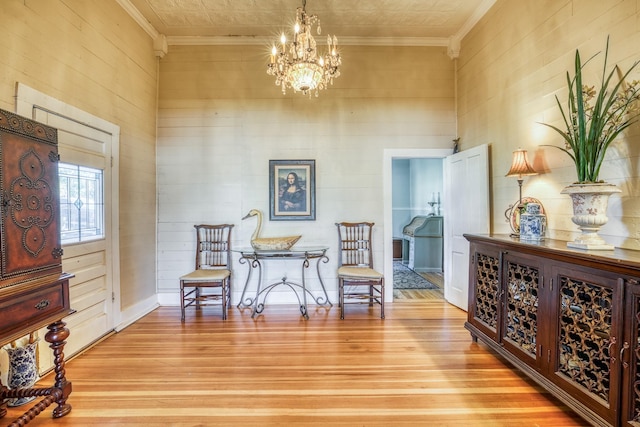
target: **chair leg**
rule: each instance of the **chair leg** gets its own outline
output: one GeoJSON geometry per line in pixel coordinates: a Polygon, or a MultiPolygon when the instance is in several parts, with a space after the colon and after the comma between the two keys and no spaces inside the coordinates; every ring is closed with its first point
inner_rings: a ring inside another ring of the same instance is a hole
{"type": "Polygon", "coordinates": [[[185,315],[184,296],[184,283],[181,279],[180,284],[180,292],[181,312],[181,322],[184,322],[185,320],[185,315]]]}
{"type": "Polygon", "coordinates": [[[226,320],[227,318],[227,300],[228,290],[227,288],[228,284],[227,279],[223,280],[221,289],[222,295],[222,320],[226,320]]]}
{"type": "Polygon", "coordinates": [[[226,300],[227,305],[226,309],[228,314],[228,312],[231,306],[231,286],[232,280],[231,282],[231,277],[229,277],[227,285],[227,302],[226,300]]]}
{"type": "Polygon", "coordinates": [[[340,315],[340,319],[344,320],[344,280],[340,278],[339,281],[339,297],[340,315]]]}
{"type": "Polygon", "coordinates": [[[369,286],[369,306],[372,307],[373,307],[375,299],[374,294],[374,289],[375,283],[374,283],[369,286]]]}
{"type": "Polygon", "coordinates": [[[381,319],[385,319],[384,310],[385,301],[384,294],[385,293],[384,290],[385,290],[384,279],[382,279],[380,283],[381,283],[380,292],[381,315],[381,319]]]}

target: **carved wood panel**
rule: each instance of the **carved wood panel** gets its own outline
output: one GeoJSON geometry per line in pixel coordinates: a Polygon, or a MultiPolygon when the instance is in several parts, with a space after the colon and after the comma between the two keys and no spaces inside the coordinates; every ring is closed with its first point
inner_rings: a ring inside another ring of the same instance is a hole
{"type": "Polygon", "coordinates": [[[631,426],[640,426],[640,285],[640,281],[634,278],[633,279],[627,278],[625,281],[626,303],[625,308],[627,317],[630,322],[626,325],[625,337],[620,354],[620,358],[623,368],[623,390],[624,390],[621,417],[622,425],[631,426]]]}
{"type": "Polygon", "coordinates": [[[632,412],[631,421],[640,425],[640,297],[636,296],[633,298],[634,308],[634,316],[633,316],[635,336],[631,343],[632,353],[631,361],[633,362],[630,367],[633,377],[632,376],[633,387],[632,391],[633,395],[632,412]]]}
{"type": "Polygon", "coordinates": [[[615,342],[611,335],[612,331],[613,289],[586,281],[560,275],[559,289],[561,302],[559,324],[559,349],[558,371],[575,383],[604,400],[609,401],[611,375],[611,361],[610,348],[615,342]]]}
{"type": "Polygon", "coordinates": [[[513,262],[507,262],[506,270],[507,278],[506,290],[507,294],[506,303],[506,315],[504,336],[527,353],[536,356],[536,341],[538,322],[538,297],[540,273],[537,268],[513,262]]]}
{"type": "Polygon", "coordinates": [[[55,130],[24,118],[0,111],[0,162],[1,212],[0,219],[2,226],[2,249],[1,276],[5,279],[22,275],[25,280],[37,273],[37,275],[60,272],[61,254],[57,178],[57,138],[55,130]]]}
{"type": "Polygon", "coordinates": [[[497,327],[499,308],[499,258],[481,253],[476,253],[476,279],[475,308],[474,317],[478,320],[484,323],[495,331],[497,327]]]}

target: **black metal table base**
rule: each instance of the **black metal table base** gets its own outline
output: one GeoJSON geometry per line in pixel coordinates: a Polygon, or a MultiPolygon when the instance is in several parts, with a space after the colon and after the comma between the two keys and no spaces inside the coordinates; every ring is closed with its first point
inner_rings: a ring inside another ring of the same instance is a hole
{"type": "Polygon", "coordinates": [[[329,262],[326,253],[327,248],[305,248],[276,251],[242,250],[234,250],[241,253],[240,264],[247,263],[249,268],[240,301],[236,307],[241,308],[252,308],[252,319],[264,311],[266,300],[269,294],[276,288],[283,286],[289,287],[296,295],[302,316],[308,320],[308,312],[307,295],[319,306],[332,307],[323,281],[320,272],[320,264],[329,262]],[[301,283],[290,281],[285,275],[281,280],[262,287],[262,262],[269,260],[288,260],[297,259],[301,260],[301,283]],[[316,273],[322,289],[323,295],[316,297],[306,286],[305,271],[311,266],[311,260],[316,260],[316,273]],[[254,297],[246,296],[251,281],[252,271],[258,269],[258,280],[254,297]]]}

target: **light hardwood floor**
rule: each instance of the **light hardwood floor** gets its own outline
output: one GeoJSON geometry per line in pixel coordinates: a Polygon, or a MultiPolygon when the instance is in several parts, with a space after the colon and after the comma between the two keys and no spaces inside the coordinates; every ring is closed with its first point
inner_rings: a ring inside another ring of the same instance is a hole
{"type": "Polygon", "coordinates": [[[441,274],[439,275],[435,273],[418,273],[420,274],[432,283],[438,285],[439,289],[394,289],[393,293],[394,297],[394,301],[411,302],[418,300],[444,300],[443,289],[443,279],[441,274]]]}
{"type": "MultiPolygon", "coordinates": [[[[463,326],[465,312],[440,301],[395,302],[386,306],[386,320],[379,319],[379,307],[347,306],[345,321],[339,320],[339,310],[310,307],[310,320],[304,321],[295,306],[266,306],[264,314],[253,321],[249,311],[230,310],[228,321],[222,322],[218,307],[188,311],[185,324],[181,324],[179,308],[160,308],[67,363],[67,375],[74,385],[69,401],[74,410],[64,418],[51,420],[51,407],[32,422],[31,426],[298,426],[577,426],[586,424],[557,401],[514,370],[480,343],[474,343],[463,326]]],[[[9,409],[9,417],[18,415],[17,409],[9,409]]]]}
{"type": "Polygon", "coordinates": [[[426,300],[443,300],[444,296],[442,290],[438,289],[398,289],[394,291],[394,301],[399,302],[418,302],[426,300]]]}

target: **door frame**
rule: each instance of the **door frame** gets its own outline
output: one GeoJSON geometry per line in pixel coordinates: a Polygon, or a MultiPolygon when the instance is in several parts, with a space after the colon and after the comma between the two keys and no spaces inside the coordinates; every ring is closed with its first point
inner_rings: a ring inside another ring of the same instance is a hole
{"type": "Polygon", "coordinates": [[[68,119],[102,131],[111,135],[111,197],[111,225],[110,240],[111,253],[112,303],[112,321],[110,327],[114,328],[122,322],[120,278],[119,221],[119,153],[120,127],[99,117],[93,115],[34,89],[22,83],[18,82],[16,86],[16,114],[31,118],[36,110],[44,110],[68,119]]]}
{"type": "MultiPolygon", "coordinates": [[[[394,159],[430,158],[439,159],[443,159],[453,153],[453,149],[384,149],[383,154],[383,218],[384,222],[383,241],[383,266],[385,285],[385,301],[389,302],[393,301],[393,231],[392,178],[392,164],[394,159]]],[[[446,192],[442,196],[444,201],[446,197],[446,192]]]]}

